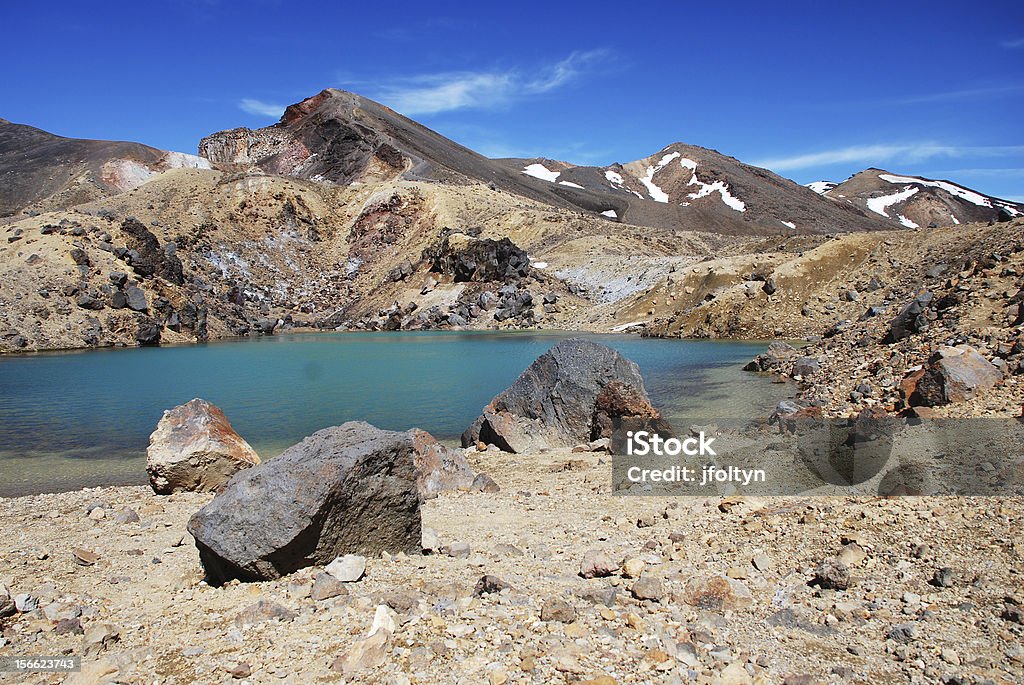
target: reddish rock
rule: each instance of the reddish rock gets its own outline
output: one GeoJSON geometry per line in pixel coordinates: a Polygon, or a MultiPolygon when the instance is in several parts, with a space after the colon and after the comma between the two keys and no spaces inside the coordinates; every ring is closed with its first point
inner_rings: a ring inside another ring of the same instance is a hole
{"type": "Polygon", "coordinates": [[[166,412],[151,436],[147,454],[147,471],[152,489],[159,494],[169,494],[176,491],[220,491],[235,473],[260,463],[259,457],[250,445],[236,433],[222,411],[211,403],[198,398],[166,412]]]}
{"type": "Polygon", "coordinates": [[[450,449],[441,444],[428,432],[418,429],[409,430],[413,440],[414,450],[413,456],[416,472],[416,481],[420,492],[424,499],[436,498],[440,491],[467,490],[471,488],[476,476],[461,450],[450,449]]]}
{"type": "Polygon", "coordinates": [[[932,407],[969,400],[978,394],[997,385],[1002,379],[1002,373],[974,348],[968,345],[960,345],[955,347],[943,347],[931,359],[928,365],[907,375],[901,382],[900,389],[905,402],[910,406],[932,407]]]}

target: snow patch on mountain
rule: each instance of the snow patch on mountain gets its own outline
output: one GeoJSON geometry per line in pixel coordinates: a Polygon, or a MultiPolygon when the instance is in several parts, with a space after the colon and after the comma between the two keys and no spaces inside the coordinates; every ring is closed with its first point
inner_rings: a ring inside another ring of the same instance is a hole
{"type": "MultiPolygon", "coordinates": [[[[746,212],[745,203],[731,194],[728,185],[723,181],[719,181],[709,184],[700,181],[696,173],[697,163],[693,160],[686,158],[680,158],[680,166],[691,171],[691,178],[687,185],[695,185],[700,187],[697,191],[688,195],[689,199],[699,199],[719,191],[722,201],[729,207],[740,212],[746,212]]],[[[685,206],[690,203],[680,203],[685,206]]]]}
{"type": "Polygon", "coordinates": [[[621,185],[625,182],[622,176],[616,172],[611,170],[605,170],[605,176],[608,181],[614,185],[621,185]]]}
{"type": "Polygon", "coordinates": [[[940,188],[955,196],[979,206],[988,207],[992,207],[991,201],[983,195],[944,181],[931,181],[915,177],[899,176],[888,174],[879,174],[878,177],[882,180],[895,184],[903,184],[912,183],[932,187],[940,188]]]}
{"type": "Polygon", "coordinates": [[[807,187],[818,194],[822,195],[826,193],[837,186],[837,183],[828,181],[818,181],[807,184],[807,187]]]}
{"type": "Polygon", "coordinates": [[[544,165],[538,163],[535,163],[528,165],[523,169],[523,173],[532,177],[549,182],[555,182],[559,177],[561,172],[548,170],[544,165]]]}
{"type": "Polygon", "coordinates": [[[639,179],[647,188],[652,200],[663,203],[668,203],[670,197],[653,182],[653,178],[655,174],[666,166],[675,158],[680,157],[680,153],[676,152],[672,152],[663,156],[657,165],[648,167],[647,174],[644,178],[639,179]]]}
{"type": "Polygon", "coordinates": [[[919,225],[914,222],[905,216],[901,214],[897,218],[901,224],[908,228],[919,228],[919,225]]]}
{"type": "Polygon", "coordinates": [[[896,193],[867,199],[866,204],[869,210],[888,218],[889,216],[886,210],[888,207],[908,199],[919,191],[918,187],[908,186],[902,190],[896,193]]]}
{"type": "Polygon", "coordinates": [[[787,221],[781,221],[781,223],[791,229],[796,229],[796,227],[795,223],[787,221]]]}
{"type": "Polygon", "coordinates": [[[584,189],[584,187],[578,184],[572,182],[566,181],[559,181],[559,184],[565,186],[581,189],[584,189]]]}
{"type": "Polygon", "coordinates": [[[617,212],[613,209],[603,211],[599,213],[602,215],[611,218],[618,218],[617,212]]]}

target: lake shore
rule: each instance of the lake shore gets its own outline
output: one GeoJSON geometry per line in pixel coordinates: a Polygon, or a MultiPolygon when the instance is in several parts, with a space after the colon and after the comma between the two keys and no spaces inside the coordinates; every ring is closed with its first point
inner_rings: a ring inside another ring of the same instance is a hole
{"type": "MultiPolygon", "coordinates": [[[[192,492],[158,497],[145,487],[114,487],[0,500],[0,522],[9,535],[0,557],[0,581],[14,596],[25,592],[38,599],[39,609],[0,620],[4,628],[0,654],[84,655],[85,671],[65,682],[270,682],[503,683],[570,682],[627,683],[936,682],[946,676],[1011,684],[1024,678],[1019,619],[1020,578],[1024,568],[1017,539],[1024,516],[1023,498],[922,498],[667,498],[611,495],[608,457],[560,450],[542,454],[469,453],[474,468],[488,471],[503,488],[499,493],[443,493],[423,506],[423,521],[453,553],[368,559],[365,579],[347,585],[346,595],[318,602],[309,596],[316,567],[270,582],[208,587],[185,523],[211,496],[192,492]],[[382,665],[344,676],[331,668],[366,635],[378,605],[390,606],[398,624],[382,665]],[[811,585],[822,562],[839,554],[851,562],[849,588],[833,590],[811,585]],[[606,578],[579,578],[581,561],[593,549],[615,561],[635,560],[606,578]],[[487,573],[512,586],[496,594],[474,595],[474,585],[487,573]],[[250,607],[262,600],[284,608],[283,618],[271,619],[250,607]]],[[[30,682],[62,682],[64,676],[36,674],[30,682]]]]}

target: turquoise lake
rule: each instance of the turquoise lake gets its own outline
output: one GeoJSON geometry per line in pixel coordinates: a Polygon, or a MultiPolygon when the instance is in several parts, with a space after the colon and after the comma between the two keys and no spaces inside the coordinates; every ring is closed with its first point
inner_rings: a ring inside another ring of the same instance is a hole
{"type": "Polygon", "coordinates": [[[636,336],[565,333],[428,332],[424,333],[348,333],[283,335],[191,346],[87,351],[0,357],[0,497],[63,490],[95,485],[143,483],[147,440],[165,410],[199,396],[220,406],[236,429],[266,459],[317,430],[351,420],[364,420],[385,429],[424,428],[445,442],[455,441],[491,398],[512,383],[531,362],[560,339],[583,336],[616,348],[639,365],[653,402],[672,422],[707,417],[765,416],[788,389],[740,369],[744,363],[766,348],[763,343],[645,339],[636,336]]]}

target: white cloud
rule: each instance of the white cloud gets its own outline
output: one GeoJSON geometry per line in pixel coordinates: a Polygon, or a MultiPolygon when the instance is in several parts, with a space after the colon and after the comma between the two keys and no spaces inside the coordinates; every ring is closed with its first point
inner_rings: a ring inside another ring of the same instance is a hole
{"type": "Polygon", "coordinates": [[[605,51],[573,52],[565,59],[541,69],[531,76],[519,70],[462,71],[420,75],[400,78],[378,88],[369,96],[406,115],[432,114],[461,109],[495,107],[549,92],[566,85],[580,76],[594,63],[605,55],[605,51]]]}
{"type": "Polygon", "coordinates": [[[818,152],[754,161],[755,165],[778,171],[785,171],[821,167],[836,164],[855,162],[874,164],[896,160],[916,162],[937,157],[959,158],[964,157],[997,157],[1024,154],[1024,146],[954,146],[929,143],[891,145],[887,144],[854,146],[818,152]]]}
{"type": "Polygon", "coordinates": [[[1001,41],[1000,44],[1003,48],[1012,49],[1024,48],[1024,38],[1017,38],[1017,39],[1001,41]]]}
{"type": "Polygon", "coordinates": [[[246,98],[239,101],[239,108],[248,113],[255,115],[275,118],[280,118],[285,110],[285,106],[280,104],[270,103],[255,99],[246,98]]]}

